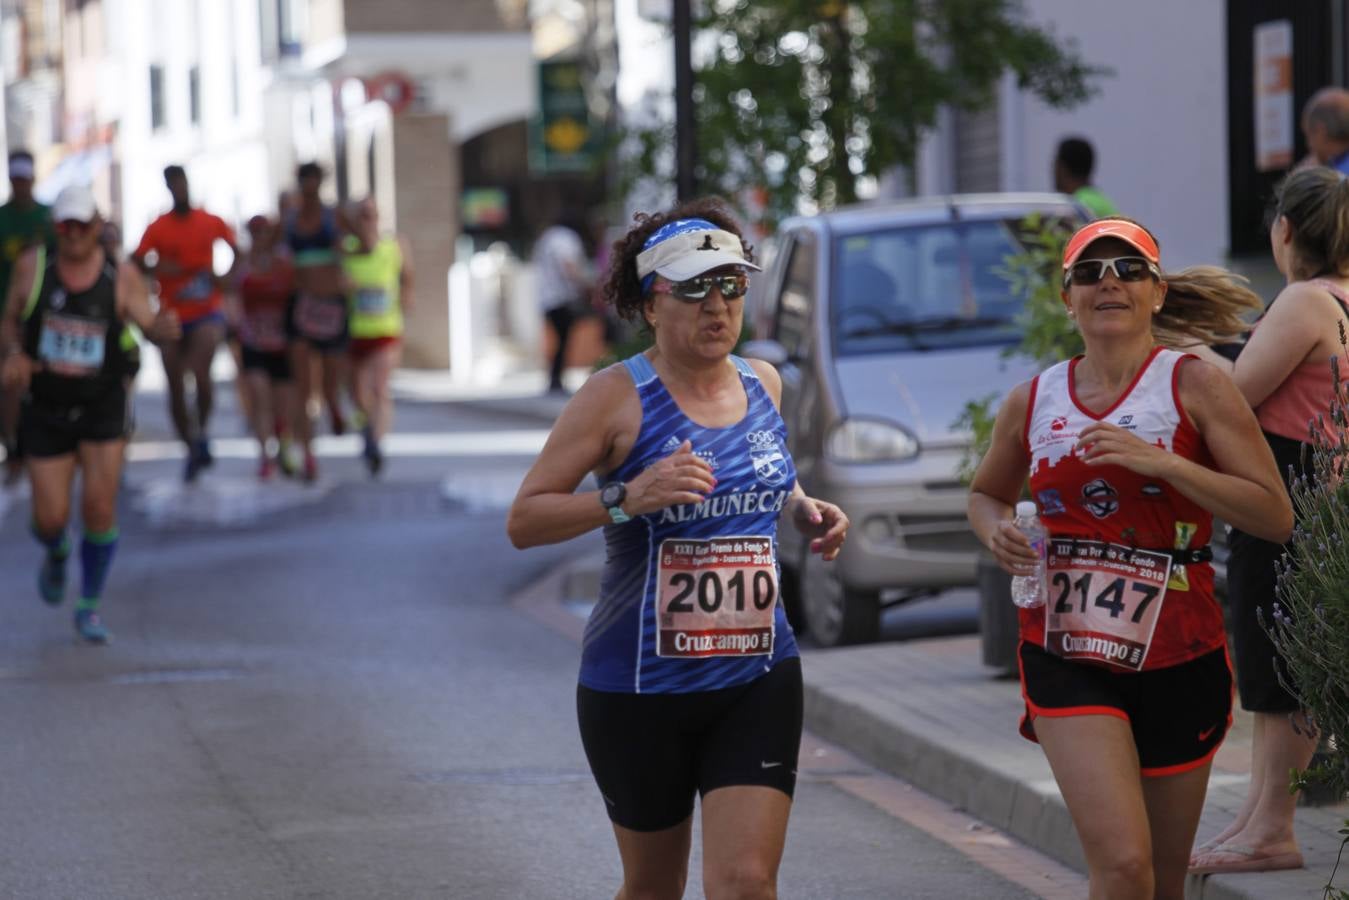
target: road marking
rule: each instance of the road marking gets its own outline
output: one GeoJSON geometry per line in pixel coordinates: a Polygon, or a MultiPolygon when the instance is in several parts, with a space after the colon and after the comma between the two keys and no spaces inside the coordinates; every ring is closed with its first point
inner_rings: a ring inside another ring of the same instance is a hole
{"type": "MultiPolygon", "coordinates": [[[[535,456],[541,450],[549,432],[546,428],[520,430],[392,434],[386,437],[382,447],[386,456],[398,457],[515,456],[535,456]]],[[[134,441],[128,446],[127,459],[131,462],[175,460],[184,458],[184,447],[179,441],[134,441]]],[[[315,455],[327,458],[357,458],[364,446],[359,435],[320,436],[313,441],[315,455]]],[[[249,438],[218,438],[211,441],[212,455],[218,458],[257,460],[258,442],[249,438]]]]}

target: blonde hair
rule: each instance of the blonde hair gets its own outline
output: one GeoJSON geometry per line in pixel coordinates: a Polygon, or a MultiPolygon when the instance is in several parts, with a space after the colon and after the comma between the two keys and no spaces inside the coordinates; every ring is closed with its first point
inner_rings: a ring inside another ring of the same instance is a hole
{"type": "Polygon", "coordinates": [[[1161,310],[1153,316],[1153,334],[1159,344],[1176,347],[1199,343],[1207,345],[1231,342],[1250,331],[1247,314],[1261,310],[1264,304],[1260,296],[1248,287],[1246,278],[1216,266],[1196,266],[1162,276],[1168,287],[1161,310]]]}

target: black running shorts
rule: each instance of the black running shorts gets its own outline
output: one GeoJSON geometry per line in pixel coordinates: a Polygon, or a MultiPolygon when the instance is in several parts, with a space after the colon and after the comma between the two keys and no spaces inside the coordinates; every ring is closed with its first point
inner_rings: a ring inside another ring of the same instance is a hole
{"type": "Polygon", "coordinates": [[[31,458],[47,458],[75,453],[80,443],[113,441],[128,438],[134,429],[129,394],[120,384],[89,404],[70,407],[55,407],[27,400],[22,407],[19,426],[20,438],[25,454],[31,458]]]}
{"type": "Polygon", "coordinates": [[[1020,732],[1030,740],[1035,740],[1033,723],[1036,717],[1062,717],[1086,715],[1112,715],[1123,719],[1131,725],[1143,775],[1152,777],[1178,774],[1205,764],[1216,752],[1231,724],[1233,685],[1225,647],[1175,666],[1135,673],[1111,671],[1105,667],[1069,661],[1048,653],[1040,646],[1022,640],[1019,648],[1021,679],[1025,709],[1020,732]]]}
{"type": "Polygon", "coordinates": [[[779,662],[772,670],[752,682],[719,690],[677,694],[634,694],[597,691],[578,686],[578,716],[584,749],[612,822],[633,831],[651,832],[670,828],[690,817],[697,796],[727,786],[767,786],[793,796],[803,719],[803,693],[800,660],[794,657],[779,662]]]}
{"type": "Polygon", "coordinates": [[[256,350],[244,345],[241,349],[241,356],[242,366],[245,371],[259,371],[266,374],[271,382],[288,382],[292,376],[290,363],[288,354],[284,351],[278,352],[268,352],[256,350]]]}
{"type": "MultiPolygon", "coordinates": [[[[1252,712],[1285,713],[1298,711],[1303,705],[1280,681],[1280,673],[1288,682],[1292,679],[1265,627],[1273,621],[1273,607],[1276,601],[1277,565],[1292,544],[1275,544],[1232,528],[1228,540],[1227,582],[1230,627],[1239,698],[1244,708],[1252,712]]],[[[1279,470],[1286,478],[1291,467],[1294,477],[1310,474],[1310,448],[1301,442],[1266,432],[1265,436],[1274,454],[1279,470]]]]}

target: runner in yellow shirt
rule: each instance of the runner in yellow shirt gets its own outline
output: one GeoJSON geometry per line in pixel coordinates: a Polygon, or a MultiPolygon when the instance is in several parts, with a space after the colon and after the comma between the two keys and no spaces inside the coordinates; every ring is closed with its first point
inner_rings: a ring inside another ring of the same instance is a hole
{"type": "Polygon", "coordinates": [[[383,464],[381,441],[392,425],[393,404],[390,386],[391,373],[400,360],[405,311],[410,308],[412,273],[410,255],[405,241],[396,235],[380,235],[377,207],[371,198],[351,204],[348,217],[351,233],[344,242],[342,260],[344,280],[349,306],[350,355],[353,366],[353,383],[356,404],[363,417],[364,459],[372,475],[378,474],[383,464]]]}

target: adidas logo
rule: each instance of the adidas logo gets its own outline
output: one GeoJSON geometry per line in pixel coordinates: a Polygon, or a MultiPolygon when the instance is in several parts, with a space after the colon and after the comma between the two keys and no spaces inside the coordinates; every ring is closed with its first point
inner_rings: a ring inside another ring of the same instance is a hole
{"type": "Polygon", "coordinates": [[[661,451],[666,454],[671,453],[678,449],[682,442],[682,440],[677,436],[671,436],[662,447],[661,451]]]}

